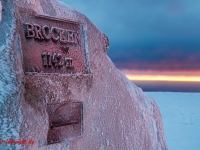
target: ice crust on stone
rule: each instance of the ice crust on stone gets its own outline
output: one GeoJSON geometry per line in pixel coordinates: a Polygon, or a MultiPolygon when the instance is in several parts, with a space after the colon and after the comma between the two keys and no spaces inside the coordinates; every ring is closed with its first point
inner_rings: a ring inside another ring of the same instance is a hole
{"type": "Polygon", "coordinates": [[[62,1],[58,0],[59,3],[63,6],[69,11],[70,11],[70,12],[75,10],[78,11],[76,9],[70,6],[62,1]]]}
{"type": "Polygon", "coordinates": [[[0,23],[2,19],[2,4],[0,0],[0,23]]]}
{"type": "MultiPolygon", "coordinates": [[[[90,149],[94,150],[98,149],[107,150],[168,150],[165,142],[161,116],[157,106],[153,99],[145,95],[142,90],[127,79],[124,74],[119,71],[112,62],[104,50],[104,46],[103,33],[91,22],[83,15],[69,6],[63,6],[55,0],[17,0],[15,1],[9,0],[2,2],[3,7],[8,11],[7,16],[3,16],[0,25],[0,30],[2,34],[0,38],[0,131],[0,138],[5,139],[13,138],[16,139],[35,139],[35,144],[31,146],[25,145],[9,145],[5,148],[11,149],[48,150],[68,149],[71,150],[86,150],[90,149]],[[76,21],[80,22],[85,30],[85,49],[90,68],[91,74],[87,75],[80,74],[68,75],[45,75],[41,74],[35,75],[24,75],[22,67],[22,52],[19,31],[20,27],[16,25],[17,8],[22,9],[29,9],[33,10],[39,14],[55,17],[67,20],[76,21]],[[83,101],[83,131],[81,137],[67,139],[60,143],[50,145],[46,145],[44,141],[46,139],[49,126],[48,121],[48,115],[46,109],[47,101],[59,102],[64,99],[75,101],[83,101]],[[33,100],[25,99],[25,95],[34,96],[33,100]],[[31,90],[26,89],[25,84],[32,86],[31,90]]],[[[0,145],[0,149],[4,149],[4,145],[0,145]]]]}
{"type": "Polygon", "coordinates": [[[158,112],[158,108],[156,105],[155,101],[150,97],[145,94],[144,93],[141,88],[138,87],[128,80],[128,78],[122,73],[118,70],[118,72],[122,78],[123,80],[126,84],[127,90],[129,91],[130,95],[131,96],[133,101],[135,100],[135,101],[139,99],[134,98],[135,96],[136,95],[141,97],[140,101],[136,102],[140,112],[141,117],[147,122],[148,122],[149,127],[148,125],[147,127],[150,132],[151,139],[152,141],[153,149],[156,149],[161,150],[166,148],[160,144],[160,141],[163,135],[160,136],[159,133],[157,123],[154,117],[156,117],[159,121],[163,120],[161,118],[161,116],[153,116],[155,115],[154,112],[156,108],[158,112]]]}
{"type": "MultiPolygon", "coordinates": [[[[12,12],[6,16],[2,16],[5,18],[1,18],[0,27],[1,34],[0,43],[0,97],[0,138],[5,141],[11,139],[18,139],[20,134],[20,125],[22,120],[22,116],[19,105],[19,101],[20,95],[19,90],[20,84],[17,80],[17,69],[16,69],[14,64],[16,63],[14,54],[13,49],[14,35],[16,28],[15,20],[13,16],[12,12]],[[5,22],[1,19],[7,18],[6,17],[10,18],[10,21],[5,22]]],[[[8,145],[7,144],[6,149],[20,149],[21,145],[8,145]]],[[[3,143],[1,144],[0,145],[0,149],[5,149],[5,144],[3,143]]],[[[4,7],[4,9],[8,9],[11,7],[4,7]]],[[[1,6],[1,11],[2,9],[2,4],[1,6]]]]}

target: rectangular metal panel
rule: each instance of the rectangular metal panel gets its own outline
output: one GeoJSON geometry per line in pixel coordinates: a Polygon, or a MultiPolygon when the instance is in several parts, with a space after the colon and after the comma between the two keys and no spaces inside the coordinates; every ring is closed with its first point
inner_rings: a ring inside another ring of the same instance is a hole
{"type": "Polygon", "coordinates": [[[32,13],[25,12],[21,11],[21,15],[19,21],[21,40],[21,46],[23,54],[23,65],[25,73],[57,73],[66,74],[81,73],[85,74],[89,73],[88,68],[86,57],[86,53],[84,47],[84,42],[83,36],[82,25],[79,23],[51,17],[39,15],[32,13]]]}
{"type": "Polygon", "coordinates": [[[66,102],[68,103],[49,104],[47,106],[47,111],[49,115],[49,128],[47,140],[47,144],[51,144],[60,142],[66,139],[71,138],[77,137],[81,135],[82,125],[82,103],[80,102],[66,102]]]}

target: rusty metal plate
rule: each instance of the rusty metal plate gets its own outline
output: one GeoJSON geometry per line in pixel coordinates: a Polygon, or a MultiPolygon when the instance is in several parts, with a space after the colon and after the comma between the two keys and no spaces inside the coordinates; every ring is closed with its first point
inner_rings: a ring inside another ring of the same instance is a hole
{"type": "Polygon", "coordinates": [[[68,103],[49,104],[47,106],[47,111],[49,115],[49,128],[47,140],[47,144],[52,144],[60,142],[69,138],[73,138],[77,137],[81,135],[82,127],[82,103],[80,102],[66,102],[68,103]]]}
{"type": "Polygon", "coordinates": [[[52,17],[48,16],[39,15],[32,13],[21,11],[21,15],[18,23],[20,27],[20,31],[21,45],[23,56],[23,65],[25,73],[59,73],[68,74],[81,73],[85,74],[89,73],[89,67],[87,57],[87,53],[85,47],[85,32],[83,27],[84,26],[77,22],[73,22],[52,17]]]}

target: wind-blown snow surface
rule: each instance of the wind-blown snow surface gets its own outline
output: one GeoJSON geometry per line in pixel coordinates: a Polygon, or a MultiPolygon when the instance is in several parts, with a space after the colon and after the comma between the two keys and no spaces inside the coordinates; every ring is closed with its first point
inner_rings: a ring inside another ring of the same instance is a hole
{"type": "Polygon", "coordinates": [[[164,128],[166,141],[168,145],[169,150],[200,150],[200,93],[183,93],[163,92],[144,92],[154,98],[161,112],[164,125],[164,128]]]}

